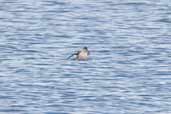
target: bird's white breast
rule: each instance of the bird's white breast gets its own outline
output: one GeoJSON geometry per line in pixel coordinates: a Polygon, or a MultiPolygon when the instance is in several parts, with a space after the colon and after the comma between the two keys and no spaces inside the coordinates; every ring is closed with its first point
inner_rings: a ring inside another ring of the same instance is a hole
{"type": "Polygon", "coordinates": [[[88,59],[88,53],[84,51],[82,51],[78,54],[77,59],[80,60],[84,60],[88,59]]]}

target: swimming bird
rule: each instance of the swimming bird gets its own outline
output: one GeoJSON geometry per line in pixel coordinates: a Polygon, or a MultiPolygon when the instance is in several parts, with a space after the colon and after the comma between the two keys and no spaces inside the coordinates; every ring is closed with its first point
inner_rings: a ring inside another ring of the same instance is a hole
{"type": "Polygon", "coordinates": [[[77,52],[72,54],[72,55],[68,57],[68,59],[75,55],[76,55],[76,59],[79,60],[87,60],[90,53],[87,47],[83,47],[83,49],[81,49],[81,50],[77,52]]]}

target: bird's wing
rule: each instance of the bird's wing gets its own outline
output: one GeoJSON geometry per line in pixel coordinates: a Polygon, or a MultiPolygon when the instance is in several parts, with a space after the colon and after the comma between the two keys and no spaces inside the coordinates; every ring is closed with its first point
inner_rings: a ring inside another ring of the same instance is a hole
{"type": "Polygon", "coordinates": [[[72,56],[77,55],[81,52],[79,51],[77,52],[76,52],[69,56],[67,59],[70,59],[72,56]]]}

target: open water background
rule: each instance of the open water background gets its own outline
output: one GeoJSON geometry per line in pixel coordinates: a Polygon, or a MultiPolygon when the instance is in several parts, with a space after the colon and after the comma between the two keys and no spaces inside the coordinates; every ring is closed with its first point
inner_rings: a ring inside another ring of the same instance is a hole
{"type": "Polygon", "coordinates": [[[0,114],[171,114],[171,0],[0,0],[0,114]],[[75,51],[80,49],[87,45],[91,53],[89,61],[66,60],[66,58],[75,51]]]}

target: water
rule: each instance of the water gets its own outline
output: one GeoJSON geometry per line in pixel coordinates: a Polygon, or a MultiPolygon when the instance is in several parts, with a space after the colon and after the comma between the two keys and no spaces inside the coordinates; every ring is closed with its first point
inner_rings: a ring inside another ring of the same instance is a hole
{"type": "Polygon", "coordinates": [[[0,0],[0,114],[171,114],[171,2],[167,0],[75,0],[16,0],[0,0]],[[66,58],[75,51],[80,49],[87,45],[91,54],[88,61],[67,60],[66,58]]]}

